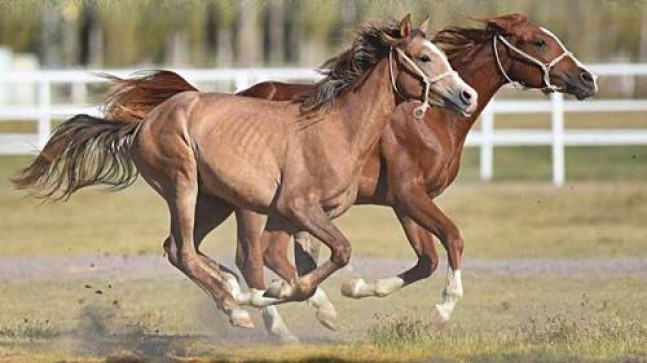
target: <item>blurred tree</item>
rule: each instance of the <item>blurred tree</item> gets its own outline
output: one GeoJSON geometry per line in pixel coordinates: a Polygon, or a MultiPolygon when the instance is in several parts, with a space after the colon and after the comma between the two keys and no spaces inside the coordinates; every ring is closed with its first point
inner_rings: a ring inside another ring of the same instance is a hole
{"type": "Polygon", "coordinates": [[[266,25],[264,29],[266,33],[267,42],[266,40],[267,57],[268,63],[274,65],[279,65],[283,63],[285,59],[285,32],[286,12],[285,10],[286,2],[282,0],[268,2],[266,14],[266,25]]]}
{"type": "Polygon", "coordinates": [[[259,34],[259,14],[261,10],[263,2],[255,0],[240,0],[240,5],[243,10],[238,13],[237,24],[238,31],[236,49],[236,57],[237,65],[242,66],[252,66],[260,63],[262,51],[261,46],[261,40],[259,34]]]}
{"type": "Polygon", "coordinates": [[[339,0],[330,0],[326,1],[303,1],[298,3],[298,12],[295,20],[302,37],[298,47],[299,51],[298,60],[299,65],[314,67],[319,65],[325,61],[330,55],[329,48],[331,41],[330,36],[335,27],[339,26],[340,13],[341,5],[339,0]]]}
{"type": "Polygon", "coordinates": [[[234,27],[239,9],[238,8],[238,2],[234,0],[223,0],[212,3],[217,13],[215,27],[216,25],[217,43],[216,52],[217,66],[224,67],[233,66],[234,62],[234,49],[233,45],[234,39],[234,27]]]}
{"type": "Polygon", "coordinates": [[[431,32],[452,24],[469,25],[468,15],[492,15],[516,12],[528,14],[531,19],[551,29],[585,61],[647,61],[647,0],[409,0],[163,0],[24,0],[18,1],[0,0],[0,45],[9,47],[19,52],[35,52],[46,67],[74,66],[78,64],[109,67],[134,67],[153,64],[208,66],[251,66],[268,64],[277,65],[289,63],[313,67],[331,56],[347,43],[354,27],[360,22],[383,17],[399,18],[409,12],[416,23],[431,13],[431,32]]]}

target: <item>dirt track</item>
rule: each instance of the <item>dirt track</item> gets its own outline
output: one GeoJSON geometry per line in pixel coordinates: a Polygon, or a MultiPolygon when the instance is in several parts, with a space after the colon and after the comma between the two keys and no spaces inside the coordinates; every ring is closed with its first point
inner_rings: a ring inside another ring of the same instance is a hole
{"type": "MultiPolygon", "coordinates": [[[[86,279],[90,278],[103,279],[138,279],[181,278],[184,276],[173,268],[164,257],[151,255],[135,256],[102,255],[97,256],[86,255],[82,256],[48,256],[44,257],[0,256],[0,280],[19,280],[24,279],[35,280],[86,279]]],[[[647,277],[647,259],[639,257],[603,258],[588,259],[531,259],[465,260],[464,271],[473,274],[482,274],[516,276],[541,275],[589,278],[595,278],[612,275],[634,275],[647,277]]],[[[347,275],[360,275],[368,277],[388,276],[401,271],[413,265],[414,259],[396,259],[355,257],[349,266],[340,273],[347,275]]],[[[231,259],[223,258],[218,260],[231,267],[235,266],[231,259]]],[[[446,261],[442,261],[437,273],[444,271],[446,261]]]]}

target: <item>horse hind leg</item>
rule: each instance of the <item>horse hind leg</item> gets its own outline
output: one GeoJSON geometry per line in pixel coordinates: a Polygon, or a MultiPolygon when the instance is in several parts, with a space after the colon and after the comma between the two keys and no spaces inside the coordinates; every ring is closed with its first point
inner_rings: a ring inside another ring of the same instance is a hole
{"type": "Polygon", "coordinates": [[[239,306],[229,292],[221,271],[214,268],[205,262],[196,249],[195,236],[196,208],[198,193],[197,170],[191,149],[187,147],[174,149],[176,156],[176,165],[163,168],[153,166],[161,164],[157,161],[149,159],[155,152],[142,153],[135,156],[135,162],[145,180],[166,200],[171,217],[171,233],[163,244],[170,263],[180,270],[204,291],[214,299],[219,308],[229,316],[232,325],[248,328],[252,328],[253,324],[248,313],[239,306]]]}

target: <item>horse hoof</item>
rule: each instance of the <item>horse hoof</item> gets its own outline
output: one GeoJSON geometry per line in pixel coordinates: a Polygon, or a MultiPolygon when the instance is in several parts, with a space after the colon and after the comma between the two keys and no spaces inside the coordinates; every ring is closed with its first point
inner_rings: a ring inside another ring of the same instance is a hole
{"type": "Polygon", "coordinates": [[[442,306],[436,305],[434,309],[432,310],[430,320],[431,325],[437,327],[442,327],[448,323],[450,319],[449,315],[442,306]]]}
{"type": "Polygon", "coordinates": [[[291,295],[292,291],[292,286],[288,282],[281,280],[274,280],[269,284],[268,288],[264,291],[263,297],[269,298],[280,299],[285,299],[291,295]]]}
{"type": "Polygon", "coordinates": [[[242,328],[254,329],[254,325],[251,318],[249,314],[246,310],[240,309],[234,309],[230,314],[230,323],[234,326],[242,328]]]}
{"type": "Polygon", "coordinates": [[[341,288],[342,295],[346,297],[358,299],[365,296],[362,294],[360,294],[361,289],[366,285],[365,281],[361,278],[354,278],[344,282],[341,288]]]}
{"type": "Polygon", "coordinates": [[[261,309],[261,315],[266,329],[268,333],[282,344],[290,344],[299,343],[299,338],[293,335],[290,331],[280,316],[275,306],[271,306],[261,309]]]}
{"type": "Polygon", "coordinates": [[[333,307],[332,309],[317,309],[316,314],[316,319],[326,328],[332,331],[337,331],[337,326],[336,324],[337,316],[336,312],[333,307]]]}
{"type": "Polygon", "coordinates": [[[260,290],[252,289],[250,296],[249,305],[254,307],[261,308],[266,308],[264,307],[275,305],[281,302],[281,300],[265,296],[265,292],[260,290]]]}

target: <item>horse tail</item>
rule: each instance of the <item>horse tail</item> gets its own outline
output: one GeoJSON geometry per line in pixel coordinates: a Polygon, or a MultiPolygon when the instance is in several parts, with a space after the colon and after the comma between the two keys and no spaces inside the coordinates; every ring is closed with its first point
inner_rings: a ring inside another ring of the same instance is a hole
{"type": "Polygon", "coordinates": [[[50,139],[31,165],[20,171],[12,180],[17,189],[29,189],[34,196],[45,199],[66,200],[75,192],[84,187],[100,184],[108,185],[110,190],[120,190],[132,184],[137,178],[138,172],[132,160],[131,152],[137,132],[142,124],[141,122],[117,121],[103,119],[81,114],[67,120],[57,127],[50,139]]]}
{"type": "Polygon", "coordinates": [[[176,94],[188,91],[197,91],[196,88],[175,72],[163,70],[158,70],[139,73],[136,77],[128,79],[124,79],[108,74],[98,74],[102,77],[109,80],[115,85],[107,96],[106,101],[102,107],[106,118],[130,122],[135,122],[143,120],[150,111],[176,94]]]}

